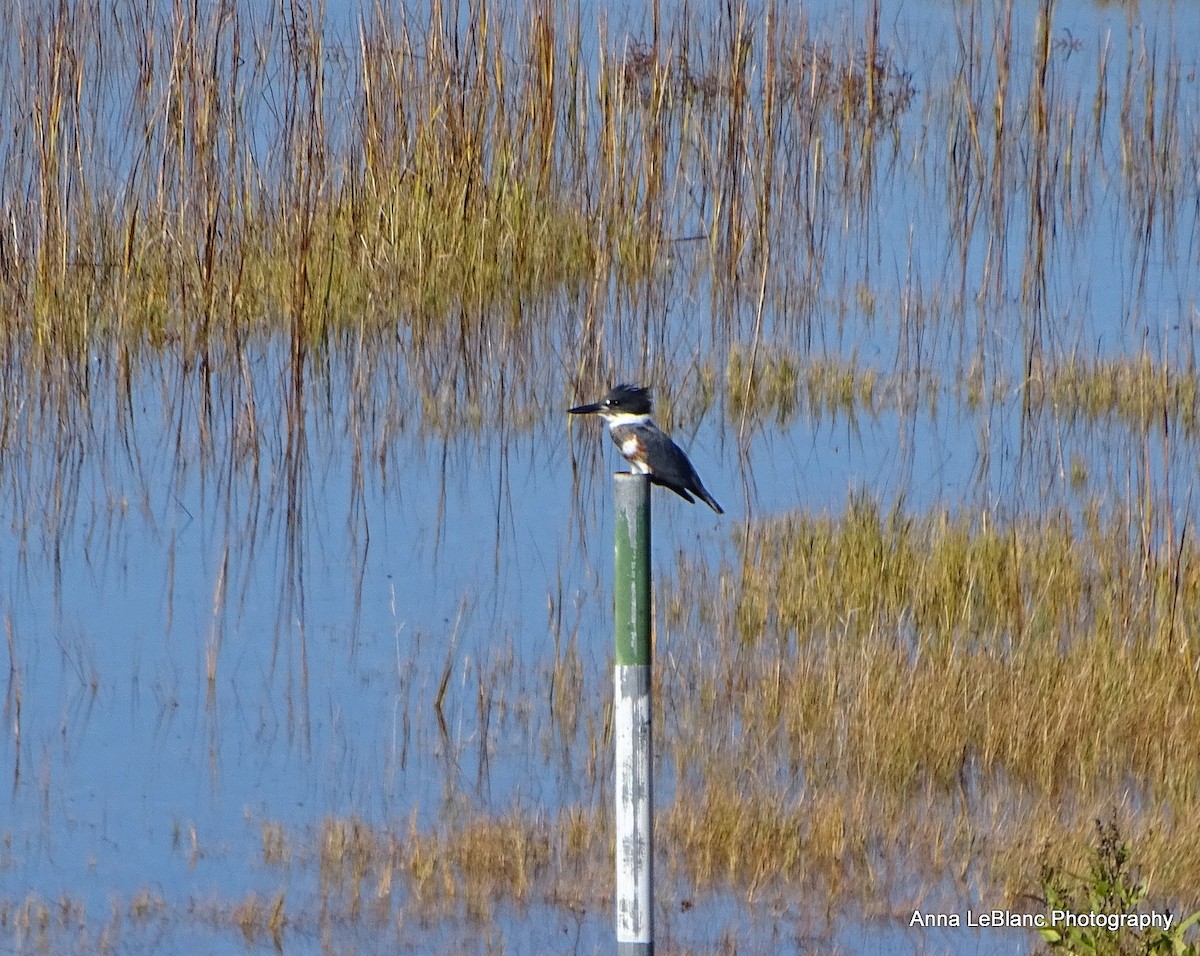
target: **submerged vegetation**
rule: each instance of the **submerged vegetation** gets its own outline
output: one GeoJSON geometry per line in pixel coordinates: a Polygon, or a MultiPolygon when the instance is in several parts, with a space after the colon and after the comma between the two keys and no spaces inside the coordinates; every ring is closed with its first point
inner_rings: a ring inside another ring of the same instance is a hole
{"type": "MultiPolygon", "coordinates": [[[[271,3],[11,3],[0,9],[0,115],[21,118],[0,128],[0,481],[17,597],[2,604],[10,677],[3,715],[14,794],[50,821],[62,778],[53,741],[113,704],[113,683],[152,686],[156,748],[177,709],[207,728],[210,783],[220,789],[222,705],[257,730],[251,746],[342,753],[353,733],[367,737],[360,789],[428,773],[425,802],[357,816],[362,789],[296,802],[309,823],[264,819],[253,863],[177,820],[173,863],[254,871],[235,888],[185,900],[157,877],[102,915],[71,894],[0,893],[0,930],[19,952],[108,951],[199,926],[279,949],[298,935],[333,953],[422,939],[435,949],[512,950],[497,925],[518,917],[587,951],[586,926],[610,928],[611,760],[602,545],[590,492],[558,516],[536,480],[552,461],[585,488],[608,446],[598,435],[571,436],[592,460],[567,462],[563,398],[631,377],[659,387],[659,418],[743,478],[745,516],[679,554],[658,585],[659,915],[675,948],[744,953],[760,944],[695,918],[710,902],[774,953],[830,919],[905,919],[914,906],[1079,901],[1114,875],[1094,869],[1091,890],[1038,860],[1082,860],[1096,818],[1120,819],[1141,867],[1121,906],[1148,888],[1192,911],[1200,878],[1200,567],[1194,264],[1195,51],[1101,7],[1097,37],[1056,23],[1054,4],[954,7],[941,42],[892,31],[877,3],[824,24],[808,6],[723,4],[627,24],[557,2],[367,3],[346,13],[316,0],[271,3]],[[455,610],[431,605],[456,480],[492,506],[459,556],[499,591],[546,588],[547,627],[466,611],[485,586],[472,579],[455,610]],[[126,585],[131,577],[164,604],[164,644],[138,630],[132,677],[114,680],[90,611],[70,608],[70,589],[126,585]],[[872,440],[899,448],[821,508],[807,497],[840,476],[846,449],[872,440]],[[350,730],[331,681],[345,670],[361,694],[382,683],[391,715],[350,730]],[[360,634],[378,550],[389,548],[390,619],[360,634]],[[316,551],[348,604],[318,622],[308,598],[316,551]],[[44,576],[53,592],[53,643],[19,603],[44,576]],[[562,521],[552,549],[524,535],[528,494],[539,522],[562,521]],[[345,462],[344,521],[318,477],[345,462]],[[489,787],[513,752],[523,755],[506,804],[489,787]],[[232,668],[249,659],[264,683],[227,694],[232,668]],[[198,620],[194,682],[177,621],[198,620]],[[397,607],[393,575],[413,577],[416,608],[397,607]],[[54,657],[60,698],[29,682],[54,657]],[[784,490],[759,487],[770,456],[784,490]],[[411,522],[436,540],[405,539],[411,522]]],[[[0,838],[0,878],[43,851],[39,836],[16,824],[0,838]]],[[[1125,863],[1115,835],[1099,851],[1125,863]]]]}

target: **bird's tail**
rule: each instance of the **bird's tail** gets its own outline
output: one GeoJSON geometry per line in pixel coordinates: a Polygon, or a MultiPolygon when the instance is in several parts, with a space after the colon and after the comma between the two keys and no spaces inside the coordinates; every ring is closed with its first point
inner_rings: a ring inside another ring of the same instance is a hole
{"type": "Polygon", "coordinates": [[[713,497],[703,486],[699,486],[695,491],[698,497],[702,500],[719,515],[724,514],[724,510],[713,497]]]}

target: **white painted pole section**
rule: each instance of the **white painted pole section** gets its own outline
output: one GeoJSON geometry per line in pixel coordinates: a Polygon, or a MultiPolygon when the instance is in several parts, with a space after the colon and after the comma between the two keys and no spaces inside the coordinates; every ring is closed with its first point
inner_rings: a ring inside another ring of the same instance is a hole
{"type": "Polygon", "coordinates": [[[615,670],[616,825],[616,925],[619,956],[650,954],[653,950],[653,846],[652,753],[650,667],[646,665],[616,665],[615,670]]]}

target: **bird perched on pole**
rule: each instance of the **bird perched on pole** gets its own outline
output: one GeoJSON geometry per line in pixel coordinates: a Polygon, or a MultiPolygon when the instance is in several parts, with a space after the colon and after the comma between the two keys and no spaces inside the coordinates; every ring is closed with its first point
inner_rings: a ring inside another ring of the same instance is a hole
{"type": "Polygon", "coordinates": [[[569,408],[569,415],[598,414],[608,425],[612,439],[634,472],[648,475],[652,483],[668,488],[692,504],[697,496],[718,514],[724,514],[723,509],[706,489],[686,455],[672,439],[655,424],[652,418],[651,389],[620,383],[614,387],[598,402],[569,408]]]}

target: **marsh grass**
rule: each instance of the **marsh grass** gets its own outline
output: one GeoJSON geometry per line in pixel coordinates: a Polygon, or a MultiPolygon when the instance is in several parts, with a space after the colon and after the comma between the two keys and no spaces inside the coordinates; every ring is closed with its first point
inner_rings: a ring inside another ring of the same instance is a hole
{"type": "Polygon", "coordinates": [[[885,381],[874,369],[860,367],[856,361],[805,359],[785,349],[762,349],[752,359],[736,349],[730,353],[726,374],[728,392],[727,413],[735,420],[745,417],[757,422],[773,416],[776,426],[785,427],[802,415],[816,420],[873,416],[885,408],[896,408],[902,400],[900,383],[885,381]],[[741,387],[747,382],[751,383],[750,388],[741,387]]]}
{"type": "Polygon", "coordinates": [[[1164,427],[1191,443],[1196,434],[1200,405],[1200,381],[1191,358],[1144,353],[1135,356],[1091,357],[1076,353],[1038,363],[1037,373],[1018,385],[1010,377],[987,378],[978,364],[972,365],[954,393],[945,395],[939,372],[919,367],[888,373],[860,362],[857,357],[820,359],[786,347],[771,346],[751,355],[736,347],[730,351],[725,372],[728,417],[786,428],[801,418],[818,421],[877,417],[883,411],[919,411],[936,416],[941,401],[959,402],[982,413],[989,405],[1006,403],[1018,395],[1026,415],[1047,408],[1063,423],[1084,422],[1097,425],[1120,423],[1139,436],[1161,433],[1164,427]]]}
{"type": "MultiPolygon", "coordinates": [[[[1108,125],[1119,128],[1117,172],[1144,282],[1150,254],[1175,233],[1182,174],[1178,55],[1131,42],[1121,71],[1104,48],[1089,95],[1067,93],[1069,64],[1079,44],[1054,32],[1052,5],[1044,5],[1034,28],[1032,68],[1015,70],[1012,10],[963,16],[955,58],[926,91],[885,41],[877,6],[838,39],[812,33],[805,19],[770,4],[760,12],[734,4],[702,26],[687,16],[654,19],[649,37],[621,36],[551,4],[478,3],[461,12],[436,2],[421,16],[389,1],[335,31],[315,0],[251,18],[239,4],[139,8],[119,2],[106,17],[87,5],[9,9],[3,14],[7,112],[33,119],[3,134],[5,228],[0,253],[7,350],[31,344],[49,378],[78,367],[89,346],[115,347],[127,363],[146,347],[182,352],[212,375],[231,370],[256,335],[285,334],[309,346],[395,330],[430,407],[447,407],[445,378],[465,377],[478,390],[502,368],[528,376],[547,350],[582,356],[572,375],[586,385],[608,379],[606,350],[670,354],[669,332],[645,328],[638,344],[603,318],[610,281],[626,288],[653,283],[681,267],[715,277],[712,345],[741,406],[751,407],[768,302],[777,337],[812,339],[823,305],[857,318],[848,288],[821,299],[827,258],[837,250],[836,222],[877,248],[882,228],[872,209],[891,173],[945,177],[960,274],[946,274],[947,313],[913,323],[916,339],[978,298],[997,306],[1015,297],[1033,307],[1010,333],[1031,372],[1051,348],[1045,290],[1048,265],[1090,229],[1108,125]],[[947,151],[929,166],[904,151],[914,121],[949,131],[947,151]],[[1028,237],[1019,271],[1007,263],[1009,230],[1028,237]],[[549,318],[538,306],[559,296],[573,307],[549,318]],[[558,325],[551,342],[524,327],[534,322],[558,325]],[[967,265],[978,245],[986,251],[982,278],[967,265]]],[[[869,279],[858,287],[872,301],[878,296],[869,279]]],[[[448,418],[469,428],[471,415],[448,418]]]]}
{"type": "Polygon", "coordinates": [[[681,558],[678,588],[737,608],[732,618],[710,607],[693,613],[674,601],[667,607],[671,630],[705,627],[723,649],[691,686],[670,694],[666,712],[678,714],[666,747],[679,777],[701,800],[671,808],[669,826],[699,854],[699,876],[757,883],[756,861],[770,855],[779,873],[865,876],[871,869],[867,847],[886,845],[918,855],[921,846],[937,848],[935,869],[961,858],[965,838],[981,853],[987,878],[1010,890],[1028,884],[1040,845],[1086,840],[1091,820],[1114,802],[1128,814],[1161,891],[1184,900],[1198,878],[1192,807],[1199,780],[1200,703],[1195,690],[1194,608],[1200,595],[1200,552],[1190,542],[1154,543],[1125,521],[1090,512],[1006,523],[987,513],[912,515],[858,499],[840,516],[796,515],[758,523],[740,542],[738,560],[712,573],[681,558]],[[760,843],[772,853],[742,850],[760,843]]]}
{"type": "MultiPolygon", "coordinates": [[[[849,901],[884,916],[946,891],[1019,902],[1038,885],[1038,861],[1047,851],[1071,860],[1087,846],[1095,816],[1118,812],[1160,897],[1186,901],[1200,874],[1194,813],[1200,733],[1193,648],[1200,554],[1188,543],[1143,538],[1143,524],[1097,510],[1010,521],[985,512],[911,514],[859,497],[841,516],[796,515],[754,523],[731,563],[714,567],[681,556],[657,643],[671,676],[660,676],[659,751],[674,797],[660,809],[659,830],[665,883],[691,901],[734,888],[744,899],[780,899],[802,889],[807,900],[849,901]],[[679,645],[680,633],[709,637],[679,645]]],[[[326,904],[356,921],[370,900],[376,919],[464,920],[486,926],[507,906],[603,907],[610,891],[610,815],[601,803],[568,806],[556,815],[525,807],[494,817],[457,802],[432,829],[331,818],[322,827],[320,865],[326,904]]],[[[549,680],[561,695],[578,686],[579,659],[562,653],[549,680]]],[[[305,858],[304,838],[291,835],[293,858],[305,858]]],[[[601,705],[590,697],[573,705],[586,712],[601,705]]]]}
{"type": "Polygon", "coordinates": [[[321,3],[279,6],[269,17],[250,17],[238,3],[208,8],[116,5],[107,16],[87,5],[9,9],[4,15],[8,110],[34,120],[6,131],[4,286],[8,336],[23,330],[42,350],[77,360],[89,343],[206,349],[210,339],[241,342],[256,331],[286,331],[316,343],[335,330],[400,313],[419,344],[462,311],[512,319],[518,302],[562,289],[581,289],[616,269],[628,282],[657,273],[671,241],[702,223],[722,260],[737,267],[754,222],[777,202],[778,176],[754,167],[754,151],[767,142],[771,164],[803,151],[802,143],[779,139],[779,126],[792,112],[804,116],[803,138],[815,139],[832,118],[862,150],[873,128],[893,130],[914,96],[911,80],[879,41],[877,14],[864,40],[847,50],[808,35],[804,24],[772,12],[764,22],[737,8],[718,20],[713,43],[686,18],[656,25],[653,43],[586,35],[582,21],[549,5],[475,4],[465,16],[436,2],[422,18],[386,1],[363,13],[349,37],[327,28],[321,3]],[[697,171],[716,201],[679,207],[678,183],[697,171]],[[767,73],[753,74],[756,32],[767,30],[767,73]]]}
{"type": "MultiPolygon", "coordinates": [[[[661,404],[663,423],[696,422],[714,408],[730,422],[774,425],[934,406],[941,381],[965,381],[965,406],[980,417],[1013,400],[1023,424],[1038,412],[1195,437],[1195,362],[1147,356],[1092,357],[1060,343],[1091,340],[1068,306],[1054,310],[1053,265],[1091,239],[1098,209],[1125,228],[1143,284],[1159,251],[1169,260],[1187,183],[1179,58],[1131,38],[1122,66],[1106,44],[1082,93],[1065,76],[1074,45],[1055,31],[1049,2],[1027,38],[1014,34],[1013,4],[959,12],[956,52],[920,85],[883,36],[878,5],[839,37],[812,34],[802,16],[730,3],[701,28],[685,12],[630,38],[552,3],[429,5],[427,16],[381,0],[345,35],[327,29],[319,2],[288,3],[257,19],[238,4],[4,6],[2,114],[29,118],[0,130],[0,463],[20,505],[13,529],[23,543],[45,527],[56,559],[73,524],[96,415],[112,401],[119,445],[132,449],[139,384],[160,390],[176,477],[217,472],[235,523],[246,486],[276,515],[288,560],[278,619],[302,622],[307,472],[324,430],[352,432],[356,490],[348,509],[360,530],[366,469],[396,483],[402,432],[441,439],[493,429],[500,444],[545,422],[569,389],[594,393],[630,368],[685,385],[661,404]],[[949,266],[928,279],[881,220],[882,189],[898,181],[926,183],[949,235],[949,266]],[[896,359],[862,361],[883,329],[896,359]],[[880,272],[906,272],[895,295],[880,287],[880,272]],[[1112,176],[1121,182],[1115,212],[1102,203],[1112,176]],[[699,320],[687,308],[706,291],[712,308],[699,320]]],[[[944,885],[1028,893],[1042,848],[1077,854],[1094,819],[1118,804],[1162,893],[1185,897],[1200,881],[1195,639],[1200,576],[1190,516],[1146,493],[1072,510],[907,510],[859,497],[843,512],[747,520],[725,564],[682,559],[661,607],[662,766],[676,794],[660,816],[667,874],[689,893],[733,890],[740,902],[767,894],[863,905],[944,885]]],[[[261,861],[272,875],[315,868],[315,901],[281,887],[190,909],[143,892],[128,905],[131,924],[202,918],[259,946],[341,922],[493,924],[500,906],[602,911],[611,896],[611,833],[602,790],[611,773],[607,705],[559,611],[552,661],[540,669],[551,717],[537,741],[592,800],[492,814],[448,804],[427,827],[331,817],[309,834],[262,826],[261,861]]],[[[471,670],[460,664],[456,632],[429,675],[396,658],[404,689],[401,753],[441,746],[486,777],[495,741],[537,707],[510,650],[471,670]],[[409,726],[456,703],[475,730],[469,746],[409,726]]],[[[215,714],[227,609],[245,597],[263,531],[250,504],[244,529],[227,529],[201,667],[215,714]]],[[[49,952],[85,936],[80,904],[29,897],[0,907],[19,948],[49,952]]],[[[179,840],[193,866],[205,855],[194,826],[179,840]]],[[[19,751],[22,687],[16,666],[13,712],[19,751]]],[[[1095,493],[1081,462],[1072,483],[1095,493]]],[[[302,640],[295,671],[309,681],[302,640]]]]}
{"type": "Polygon", "coordinates": [[[232,922],[239,928],[246,943],[253,944],[270,939],[278,947],[281,943],[286,926],[285,895],[282,891],[272,900],[264,900],[253,892],[234,906],[230,916],[232,922]]]}
{"type": "Polygon", "coordinates": [[[1176,429],[1189,441],[1196,436],[1200,406],[1200,391],[1194,363],[1182,364],[1172,361],[1157,361],[1150,355],[1128,358],[1088,360],[1077,356],[1070,357],[1046,373],[1044,382],[1031,383],[1035,401],[1052,402],[1064,419],[1078,416],[1090,420],[1113,420],[1122,422],[1140,432],[1167,428],[1176,429]]]}
{"type": "Polygon", "coordinates": [[[497,818],[466,811],[458,821],[448,820],[433,831],[422,831],[412,821],[405,827],[371,826],[359,820],[326,819],[321,840],[322,894],[325,906],[343,908],[348,918],[358,918],[364,887],[369,885],[377,919],[392,909],[391,919],[404,912],[435,919],[463,916],[475,923],[491,923],[493,905],[522,906],[543,900],[548,892],[564,901],[585,900],[593,906],[595,894],[604,890],[592,885],[606,858],[599,852],[606,846],[608,826],[595,812],[574,808],[546,817],[517,808],[497,818]]]}
{"type": "Polygon", "coordinates": [[[242,6],[152,8],[149,16],[122,3],[107,18],[88,5],[61,6],[51,15],[16,7],[5,12],[7,73],[20,79],[5,95],[13,115],[33,115],[33,126],[11,128],[2,147],[7,158],[6,335],[26,333],[39,348],[75,361],[89,342],[209,349],[209,339],[238,343],[257,330],[290,332],[309,342],[322,341],[329,330],[360,324],[368,305],[409,316],[418,338],[459,308],[506,303],[588,278],[601,251],[585,197],[569,181],[556,123],[562,105],[582,92],[562,89],[563,42],[550,9],[510,48],[501,10],[478,6],[469,25],[434,3],[427,23],[415,24],[385,3],[361,20],[356,44],[324,33],[324,9],[316,3],[283,6],[265,20],[249,16],[242,6]]]}

